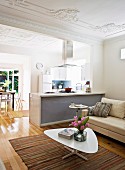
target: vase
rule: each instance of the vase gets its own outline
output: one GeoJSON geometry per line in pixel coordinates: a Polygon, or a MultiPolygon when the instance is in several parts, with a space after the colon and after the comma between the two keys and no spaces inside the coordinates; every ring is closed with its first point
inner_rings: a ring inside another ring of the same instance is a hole
{"type": "Polygon", "coordinates": [[[83,131],[78,131],[74,133],[74,139],[77,141],[81,142],[86,141],[87,137],[87,133],[84,129],[83,131]]]}

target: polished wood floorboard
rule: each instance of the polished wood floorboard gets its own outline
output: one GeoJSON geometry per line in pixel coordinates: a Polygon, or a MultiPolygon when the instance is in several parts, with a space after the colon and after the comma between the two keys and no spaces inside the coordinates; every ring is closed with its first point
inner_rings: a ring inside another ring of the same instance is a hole
{"type": "MultiPolygon", "coordinates": [[[[0,114],[0,157],[3,161],[7,170],[26,170],[27,168],[20,158],[16,153],[9,142],[9,139],[17,138],[20,137],[36,135],[41,134],[47,129],[55,128],[68,127],[69,125],[69,123],[65,123],[52,125],[43,127],[41,128],[30,123],[29,122],[29,118],[27,117],[17,118],[11,119],[7,116],[1,116],[0,114]]],[[[99,134],[97,134],[98,140],[100,145],[116,153],[125,158],[125,148],[123,143],[117,141],[99,134]]]]}

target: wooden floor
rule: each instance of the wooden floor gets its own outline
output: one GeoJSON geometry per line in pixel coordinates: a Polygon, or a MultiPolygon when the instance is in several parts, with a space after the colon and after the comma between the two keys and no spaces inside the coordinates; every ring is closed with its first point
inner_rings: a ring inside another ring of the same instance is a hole
{"type": "MultiPolygon", "coordinates": [[[[9,142],[9,139],[11,139],[26,136],[36,135],[40,134],[44,132],[44,130],[52,128],[68,127],[69,123],[58,124],[44,127],[41,128],[33,125],[29,123],[29,118],[27,117],[17,118],[11,119],[7,116],[0,116],[0,157],[3,161],[7,170],[24,170],[28,169],[26,167],[20,158],[16,153],[11,146],[9,142]]],[[[123,143],[118,142],[114,140],[99,134],[97,134],[98,140],[100,145],[120,155],[125,158],[125,148],[123,143]]]]}

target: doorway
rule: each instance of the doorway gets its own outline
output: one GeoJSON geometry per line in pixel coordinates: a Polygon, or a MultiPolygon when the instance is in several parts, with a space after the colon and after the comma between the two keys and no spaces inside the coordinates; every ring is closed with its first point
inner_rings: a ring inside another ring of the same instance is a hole
{"type": "MultiPolygon", "coordinates": [[[[17,94],[18,95],[21,95],[22,100],[24,101],[23,104],[23,110],[29,110],[29,98],[30,88],[31,70],[31,63],[30,58],[31,57],[22,55],[10,54],[0,53],[0,59],[1,61],[0,66],[0,70],[3,74],[4,71],[5,75],[4,78],[7,78],[6,80],[8,80],[9,81],[8,86],[8,90],[11,91],[15,91],[16,95],[15,94],[15,98],[17,94]]],[[[5,79],[4,79],[3,79],[0,85],[5,82],[5,79]]]]}

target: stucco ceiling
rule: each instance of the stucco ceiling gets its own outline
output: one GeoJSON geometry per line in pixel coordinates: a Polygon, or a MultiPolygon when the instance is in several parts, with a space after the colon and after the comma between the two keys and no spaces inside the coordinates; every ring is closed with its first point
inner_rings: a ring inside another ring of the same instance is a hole
{"type": "Polygon", "coordinates": [[[60,46],[60,40],[56,38],[45,35],[38,33],[17,28],[12,27],[4,25],[1,25],[0,23],[0,44],[11,45],[13,46],[33,48],[43,48],[47,46],[49,46],[53,44],[59,44],[60,46]]]}
{"type": "Polygon", "coordinates": [[[40,24],[40,23],[49,26],[53,27],[53,28],[65,30],[78,33],[80,34],[92,36],[103,39],[109,38],[123,34],[125,34],[125,0],[69,0],[71,1],[65,0],[10,0],[0,0],[0,24],[4,24],[7,17],[10,19],[12,18],[16,18],[16,20],[10,20],[13,22],[17,22],[18,19],[26,20],[34,22],[40,24]]]}

